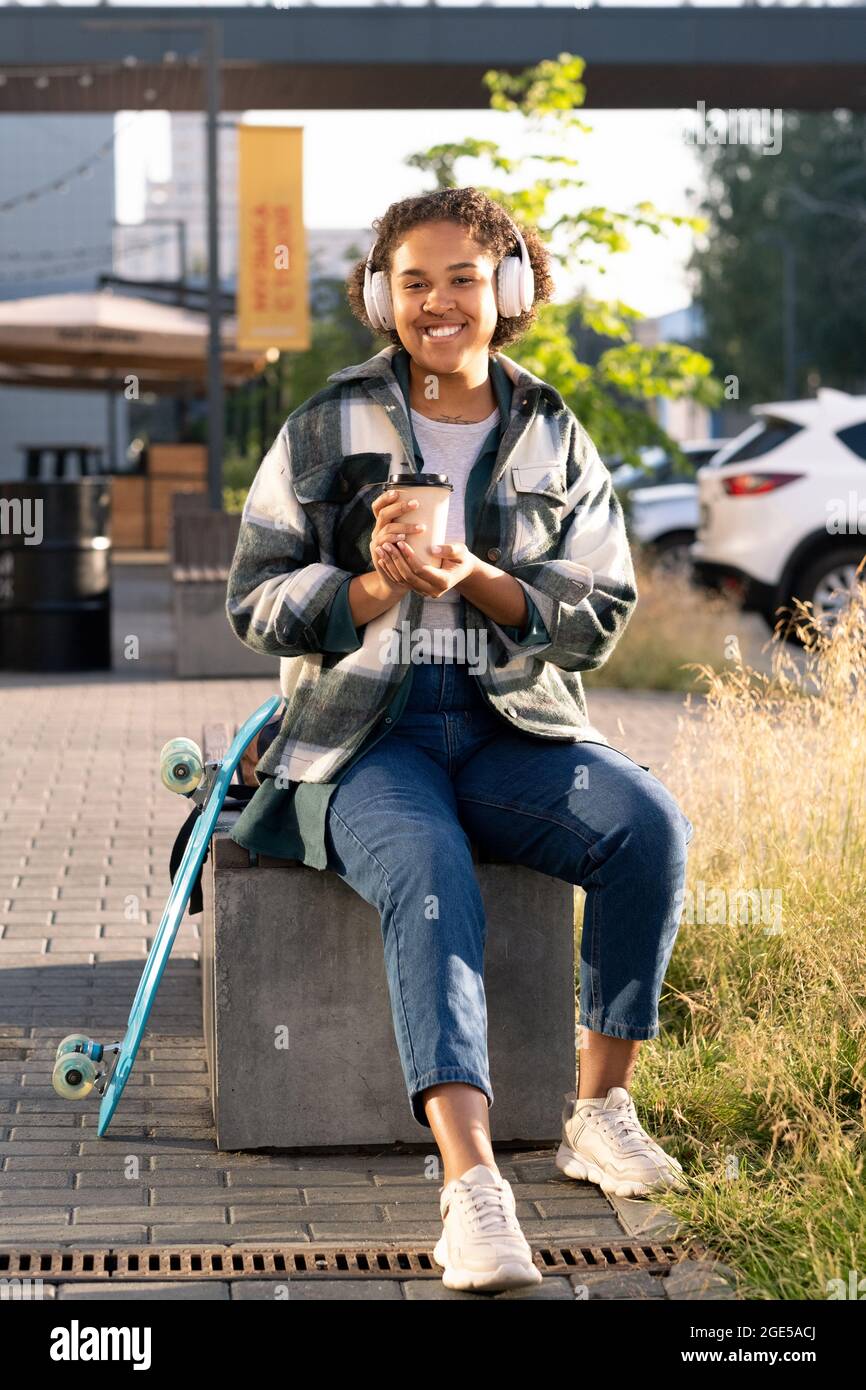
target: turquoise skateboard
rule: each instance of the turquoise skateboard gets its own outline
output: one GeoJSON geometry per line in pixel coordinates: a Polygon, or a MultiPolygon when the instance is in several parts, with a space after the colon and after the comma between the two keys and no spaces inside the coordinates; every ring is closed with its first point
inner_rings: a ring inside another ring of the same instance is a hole
{"type": "Polygon", "coordinates": [[[283,699],[272,696],[254,712],[238,732],[223,759],[205,763],[200,748],[191,740],[182,738],[171,740],[163,747],[160,757],[161,780],[168,789],[191,798],[201,809],[183,855],[130,1010],[126,1032],[122,1041],[103,1045],[81,1034],[69,1035],[58,1045],[52,1080],[55,1091],[66,1099],[81,1099],[95,1088],[101,1097],[97,1134],[101,1138],[110,1124],[136,1058],[160,980],[203,862],[230,784],[246,748],[279,709],[283,699]],[[107,1072],[98,1069],[110,1056],[112,1060],[107,1072]]]}

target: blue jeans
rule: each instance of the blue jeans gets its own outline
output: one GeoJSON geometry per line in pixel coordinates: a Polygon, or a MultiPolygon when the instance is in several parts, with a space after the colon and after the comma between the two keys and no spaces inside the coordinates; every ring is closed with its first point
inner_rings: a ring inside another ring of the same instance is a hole
{"type": "Polygon", "coordinates": [[[395,1035],[413,1117],[429,1129],[420,1093],[439,1082],[464,1082],[479,1088],[493,1105],[487,1050],[487,1016],[483,974],[486,923],[469,840],[486,852],[582,887],[586,894],[580,956],[580,1025],[596,1032],[629,1040],[658,1036],[658,1000],[678,929],[690,823],[660,780],[622,753],[598,743],[553,741],[518,732],[487,704],[467,666],[445,661],[414,665],[410,698],[393,728],[349,769],[331,797],[326,828],[327,865],[379,911],[395,1035]]]}

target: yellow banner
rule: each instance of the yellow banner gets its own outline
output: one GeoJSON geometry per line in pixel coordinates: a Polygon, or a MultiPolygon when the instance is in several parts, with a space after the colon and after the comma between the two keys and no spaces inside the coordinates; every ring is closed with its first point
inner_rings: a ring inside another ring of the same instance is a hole
{"type": "Polygon", "coordinates": [[[303,350],[311,345],[306,245],[303,218],[302,185],[302,127],[238,125],[238,240],[237,345],[241,350],[273,348],[303,350]]]}

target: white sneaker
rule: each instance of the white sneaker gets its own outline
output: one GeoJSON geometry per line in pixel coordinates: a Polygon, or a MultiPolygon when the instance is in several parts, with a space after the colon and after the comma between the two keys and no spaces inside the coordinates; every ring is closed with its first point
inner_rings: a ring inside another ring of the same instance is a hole
{"type": "Polygon", "coordinates": [[[623,1197],[634,1197],[674,1187],[680,1190],[685,1188],[682,1167],[676,1159],[666,1153],[645,1131],[638,1120],[633,1100],[624,1087],[612,1087],[603,1102],[578,1101],[575,1093],[566,1093],[562,1116],[562,1140],[554,1163],[566,1176],[596,1183],[607,1193],[623,1197]]]}
{"type": "Polygon", "coordinates": [[[443,1285],[458,1290],[495,1290],[540,1283],[543,1275],[533,1262],[531,1250],[519,1226],[512,1189],[509,1183],[486,1165],[478,1164],[443,1188],[440,1197],[440,1210],[444,1225],[443,1232],[433,1251],[433,1259],[444,1268],[443,1285]]]}

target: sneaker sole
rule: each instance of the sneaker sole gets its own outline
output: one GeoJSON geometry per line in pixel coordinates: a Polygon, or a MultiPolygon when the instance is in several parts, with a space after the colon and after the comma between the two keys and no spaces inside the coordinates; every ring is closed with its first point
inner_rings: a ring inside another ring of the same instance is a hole
{"type": "Polygon", "coordinates": [[[652,1185],[633,1180],[611,1177],[595,1164],[588,1160],[581,1158],[565,1143],[561,1143],[555,1158],[555,1166],[570,1178],[588,1181],[600,1186],[605,1193],[622,1197],[636,1197],[664,1191],[677,1186],[683,1189],[685,1185],[679,1178],[669,1182],[662,1179],[652,1185]]]}
{"type": "Polygon", "coordinates": [[[505,1262],[488,1271],[462,1269],[447,1265],[447,1241],[444,1231],[433,1251],[433,1260],[443,1268],[442,1281],[445,1287],[459,1291],[485,1291],[489,1292],[524,1286],[534,1286],[541,1283],[543,1275],[533,1263],[527,1264],[518,1260],[505,1262]]]}

